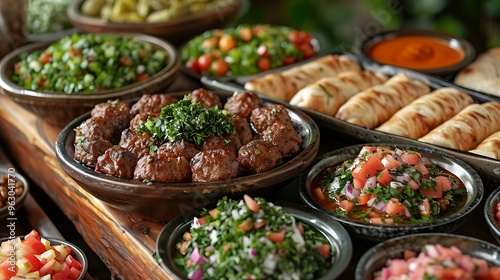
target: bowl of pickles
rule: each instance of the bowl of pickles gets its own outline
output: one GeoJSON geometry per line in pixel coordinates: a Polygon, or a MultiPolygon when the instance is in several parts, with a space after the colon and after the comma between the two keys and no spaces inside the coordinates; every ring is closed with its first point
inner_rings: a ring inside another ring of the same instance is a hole
{"type": "Polygon", "coordinates": [[[139,0],[75,0],[68,10],[69,19],[73,25],[83,30],[91,32],[126,32],[139,33],[161,37],[177,44],[183,42],[195,35],[209,29],[224,27],[238,12],[243,0],[209,0],[197,1],[139,0]]]}

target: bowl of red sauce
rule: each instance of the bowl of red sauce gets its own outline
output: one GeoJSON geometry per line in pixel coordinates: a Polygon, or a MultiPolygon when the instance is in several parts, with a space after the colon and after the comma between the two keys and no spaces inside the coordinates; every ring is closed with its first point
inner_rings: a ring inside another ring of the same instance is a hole
{"type": "Polygon", "coordinates": [[[379,241],[399,236],[424,232],[451,232],[461,226],[465,219],[480,202],[484,192],[482,182],[478,174],[469,166],[457,158],[436,150],[412,145],[381,143],[372,143],[346,147],[328,153],[318,158],[309,170],[302,173],[299,179],[299,196],[309,206],[328,213],[340,222],[353,236],[372,241],[379,241]]]}
{"type": "Polygon", "coordinates": [[[474,48],[469,42],[464,39],[434,31],[413,29],[400,29],[381,32],[361,42],[357,48],[357,51],[382,64],[386,64],[416,70],[428,74],[443,76],[456,72],[471,62],[474,58],[476,53],[474,48]]]}
{"type": "Polygon", "coordinates": [[[495,237],[496,241],[500,244],[500,187],[497,187],[488,197],[485,204],[483,212],[489,229],[490,229],[491,234],[495,237]]]}

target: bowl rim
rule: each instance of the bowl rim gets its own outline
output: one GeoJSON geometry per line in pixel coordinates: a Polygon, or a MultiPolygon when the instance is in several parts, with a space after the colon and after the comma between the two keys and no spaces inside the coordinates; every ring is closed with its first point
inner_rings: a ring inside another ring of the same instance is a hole
{"type": "Polygon", "coordinates": [[[368,54],[368,49],[382,41],[396,37],[409,36],[421,36],[443,40],[448,41],[455,41],[458,43],[459,49],[463,51],[464,57],[458,62],[448,66],[438,68],[418,69],[409,68],[400,66],[395,66],[429,74],[436,74],[434,75],[457,71],[473,61],[476,55],[476,50],[470,42],[463,38],[440,32],[433,30],[410,28],[403,28],[401,29],[393,29],[385,30],[367,37],[360,41],[355,43],[353,49],[356,54],[361,54],[374,61],[380,64],[381,63],[374,59],[368,54]]]}
{"type": "MultiPolygon", "coordinates": [[[[341,224],[330,216],[315,209],[299,204],[286,201],[265,200],[282,208],[283,212],[302,222],[307,224],[319,232],[328,239],[330,245],[340,251],[336,256],[336,260],[332,260],[332,266],[319,280],[323,280],[336,279],[348,266],[352,257],[353,247],[351,239],[348,233],[341,224]]],[[[213,206],[216,204],[210,204],[199,208],[193,209],[185,213],[178,216],[166,224],[158,236],[156,244],[156,252],[159,264],[164,269],[173,277],[177,280],[188,279],[183,275],[179,275],[175,265],[171,266],[169,262],[163,260],[162,255],[170,256],[169,249],[172,244],[174,247],[177,242],[178,238],[171,237],[180,237],[181,233],[185,232],[184,228],[188,227],[194,217],[199,216],[200,211],[208,206],[213,206]]]]}
{"type": "Polygon", "coordinates": [[[483,211],[486,222],[495,239],[500,240],[500,228],[499,224],[495,221],[495,217],[493,213],[493,210],[495,206],[493,203],[500,203],[500,187],[497,187],[488,197],[486,200],[485,205],[483,211]]]}
{"type": "Polygon", "coordinates": [[[431,229],[438,225],[444,225],[463,218],[472,212],[479,204],[482,199],[484,192],[484,187],[481,179],[475,170],[463,161],[449,154],[430,148],[407,144],[389,143],[364,143],[336,149],[317,158],[299,177],[298,189],[301,200],[309,206],[329,214],[342,223],[347,225],[365,229],[371,229],[375,228],[383,232],[391,232],[400,229],[417,229],[422,232],[427,229],[431,229]],[[352,149],[360,150],[364,146],[388,146],[392,148],[397,147],[411,148],[417,151],[424,151],[427,153],[435,153],[446,158],[451,161],[456,163],[468,173],[472,179],[472,192],[467,191],[471,195],[471,199],[466,201],[465,206],[456,212],[441,218],[429,222],[398,225],[375,225],[353,220],[345,216],[337,214],[327,210],[313,199],[310,194],[307,179],[310,173],[316,167],[327,161],[342,151],[352,149]]]}
{"type": "MultiPolygon", "coordinates": [[[[500,251],[500,247],[486,241],[473,237],[463,235],[447,233],[418,233],[409,235],[396,237],[382,242],[374,246],[364,253],[357,263],[355,271],[355,280],[363,280],[362,275],[363,276],[366,269],[364,266],[374,257],[377,252],[384,249],[387,245],[389,245],[400,242],[401,240],[406,241],[404,240],[426,239],[430,237],[435,237],[441,239],[452,238],[464,240],[485,246],[489,246],[498,251],[500,251]]],[[[459,249],[461,247],[457,246],[459,249]]]]}
{"type": "MultiPolygon", "coordinates": [[[[88,269],[88,260],[85,254],[82,249],[70,242],[66,240],[58,238],[49,237],[41,236],[43,238],[47,240],[52,244],[50,245],[64,245],[70,247],[72,251],[75,255],[77,260],[81,259],[82,268],[80,276],[75,280],[82,280],[86,277],[88,269]]],[[[4,237],[0,238],[0,243],[7,241],[11,239],[18,238],[18,237],[22,239],[26,236],[24,235],[17,235],[13,237],[4,237]]]]}
{"type": "MultiPolygon", "coordinates": [[[[111,190],[116,193],[127,194],[138,189],[144,192],[161,191],[161,193],[167,193],[174,190],[178,192],[181,187],[185,192],[190,191],[200,191],[200,186],[209,187],[213,187],[219,189],[224,187],[236,185],[238,181],[251,182],[262,177],[268,178],[273,177],[273,171],[280,171],[285,170],[293,164],[299,164],[311,157],[315,156],[319,147],[319,129],[312,119],[303,112],[283,103],[289,113],[292,113],[302,120],[309,130],[308,135],[310,139],[309,144],[302,149],[297,155],[283,164],[267,171],[228,179],[223,181],[211,182],[158,182],[148,183],[141,181],[121,178],[100,173],[85,166],[71,157],[66,149],[66,144],[74,129],[83,121],[90,116],[90,112],[86,113],[75,119],[63,128],[56,140],[55,146],[57,159],[64,171],[70,175],[73,179],[84,177],[86,181],[98,181],[105,184],[107,190],[111,190]]],[[[277,102],[261,97],[265,104],[282,104],[277,102]]],[[[171,92],[167,94],[174,96],[187,94],[188,92],[180,91],[182,92],[171,92]]],[[[233,94],[218,92],[214,92],[220,97],[229,97],[233,94]]]]}
{"type": "MultiPolygon", "coordinates": [[[[98,93],[76,93],[68,94],[61,92],[44,92],[27,89],[13,82],[8,74],[12,70],[8,66],[18,60],[19,55],[26,52],[31,53],[37,50],[45,49],[53,43],[59,41],[62,37],[58,39],[33,43],[19,48],[7,54],[0,62],[0,87],[3,92],[10,96],[17,97],[33,98],[37,100],[62,100],[72,100],[76,101],[83,100],[89,101],[95,99],[103,100],[117,98],[127,94],[139,91],[143,91],[147,88],[156,84],[159,84],[170,76],[175,75],[180,67],[179,56],[175,47],[169,42],[163,39],[148,35],[123,32],[104,32],[95,34],[104,36],[109,35],[137,39],[151,44],[165,51],[168,56],[168,61],[164,68],[141,82],[137,82],[115,89],[106,90],[98,93]]],[[[76,32],[79,34],[87,34],[84,32],[76,32]]]]}
{"type": "Polygon", "coordinates": [[[99,18],[87,16],[81,13],[81,7],[85,0],[76,0],[69,6],[67,11],[70,22],[75,26],[82,28],[81,25],[90,25],[103,28],[105,27],[113,30],[116,29],[134,31],[141,31],[145,28],[165,27],[171,25],[177,25],[189,22],[194,22],[206,16],[216,14],[222,15],[239,8],[242,4],[243,0],[233,0],[229,3],[217,8],[194,13],[189,15],[172,19],[167,21],[147,23],[148,22],[136,23],[120,23],[108,21],[99,18]]]}
{"type": "MultiPolygon", "coordinates": [[[[23,205],[28,194],[30,189],[29,182],[25,176],[18,172],[15,168],[11,167],[6,167],[2,166],[1,168],[0,166],[0,176],[11,174],[13,175],[14,179],[16,179],[20,181],[23,185],[23,193],[14,201],[16,202],[15,207],[15,211],[17,212],[22,206],[23,205]],[[10,168],[14,168],[14,172],[9,172],[10,168]]],[[[8,210],[7,205],[5,206],[0,208],[0,216],[4,214],[6,215],[8,214],[8,210]]]]}

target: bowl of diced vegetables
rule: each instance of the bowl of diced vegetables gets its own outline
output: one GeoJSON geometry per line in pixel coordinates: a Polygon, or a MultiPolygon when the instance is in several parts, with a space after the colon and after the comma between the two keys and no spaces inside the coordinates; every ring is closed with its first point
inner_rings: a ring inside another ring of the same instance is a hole
{"type": "Polygon", "coordinates": [[[425,232],[450,232],[461,226],[467,217],[480,202],[484,191],[482,182],[478,174],[468,165],[455,157],[439,151],[414,145],[373,143],[345,147],[326,154],[317,160],[315,164],[300,176],[299,191],[302,200],[310,206],[330,214],[345,226],[353,235],[367,240],[378,241],[409,234],[425,232]]]}
{"type": "Polygon", "coordinates": [[[500,245],[500,188],[496,188],[489,196],[486,201],[484,208],[484,215],[488,226],[492,234],[500,245]]]}
{"type": "Polygon", "coordinates": [[[75,0],[68,10],[68,17],[73,25],[86,31],[93,32],[129,32],[145,34],[161,37],[177,44],[183,42],[195,35],[212,28],[221,28],[232,20],[242,6],[243,0],[211,0],[194,2],[190,1],[140,0],[75,0]]]}
{"type": "Polygon", "coordinates": [[[207,209],[190,211],[169,222],[159,235],[156,249],[157,256],[162,267],[175,279],[220,279],[224,276],[230,279],[313,279],[324,280],[336,279],[348,265],[352,252],[352,244],[349,236],[343,227],[328,215],[300,205],[281,202],[275,204],[262,198],[255,198],[245,195],[242,200],[223,198],[207,209]]]}
{"type": "Polygon", "coordinates": [[[23,205],[26,198],[29,192],[29,184],[25,177],[17,172],[14,168],[0,168],[0,219],[2,219],[15,216],[15,212],[20,209],[23,205]]]}
{"type": "Polygon", "coordinates": [[[88,268],[88,261],[83,251],[71,243],[61,239],[46,237],[41,237],[37,231],[34,230],[25,236],[17,236],[2,238],[0,240],[1,245],[0,258],[0,279],[31,279],[50,280],[54,279],[67,280],[79,280],[84,279],[88,268]]]}
{"type": "Polygon", "coordinates": [[[209,30],[191,39],[181,49],[180,54],[183,65],[183,72],[194,77],[198,78],[202,75],[219,77],[238,78],[248,77],[278,68],[287,67],[318,55],[320,47],[318,42],[311,33],[294,29],[286,26],[275,26],[267,24],[252,25],[248,24],[242,24],[235,27],[209,30]]]}
{"type": "Polygon", "coordinates": [[[440,233],[424,233],[410,235],[396,238],[382,242],[367,251],[361,258],[356,267],[355,280],[415,279],[500,279],[500,261],[498,254],[500,247],[479,239],[460,235],[440,233]]]}
{"type": "Polygon", "coordinates": [[[154,93],[163,90],[174,81],[180,67],[175,49],[169,42],[150,36],[124,33],[120,34],[75,34],[53,42],[40,42],[22,47],[5,56],[0,63],[0,85],[2,92],[22,106],[38,115],[48,123],[59,126],[63,126],[76,117],[91,109],[96,104],[110,100],[130,100],[147,93],[154,93]]]}
{"type": "Polygon", "coordinates": [[[31,0],[25,2],[26,10],[26,25],[27,39],[32,42],[43,41],[50,41],[58,39],[63,35],[70,35],[75,32],[77,32],[77,29],[73,27],[69,20],[67,13],[67,9],[73,2],[73,0],[31,0]]]}

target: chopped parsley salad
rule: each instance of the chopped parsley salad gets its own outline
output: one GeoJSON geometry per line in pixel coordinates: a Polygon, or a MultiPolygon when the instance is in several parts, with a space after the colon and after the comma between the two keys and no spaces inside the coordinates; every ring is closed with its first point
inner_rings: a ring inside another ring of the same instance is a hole
{"type": "Polygon", "coordinates": [[[389,259],[385,267],[374,273],[373,280],[386,280],[390,279],[394,280],[413,279],[433,280],[448,279],[482,279],[487,280],[500,279],[500,267],[489,267],[486,260],[473,257],[463,254],[461,250],[454,246],[448,248],[438,244],[429,244],[422,247],[421,252],[417,254],[417,252],[409,250],[405,250],[403,254],[403,258],[389,259]]]}
{"type": "Polygon", "coordinates": [[[119,88],[143,80],[165,68],[168,57],[166,52],[154,49],[153,45],[147,42],[130,38],[111,35],[87,34],[75,34],[67,36],[52,44],[46,50],[38,50],[31,53],[23,53],[19,56],[20,60],[14,65],[14,72],[11,78],[13,82],[27,89],[45,92],[62,92],[67,94],[78,93],[90,93],[119,88]]]}
{"type": "Polygon", "coordinates": [[[396,148],[364,146],[357,157],[352,160],[348,160],[337,166],[327,168],[314,179],[311,187],[313,198],[324,207],[338,214],[345,215],[350,218],[372,224],[383,225],[391,225],[409,223],[419,223],[431,221],[435,219],[455,212],[462,208],[466,201],[467,192],[462,182],[455,176],[437,166],[419,153],[410,150],[406,151],[396,148]]]}
{"type": "Polygon", "coordinates": [[[233,200],[226,198],[220,199],[215,209],[201,211],[201,218],[194,218],[189,231],[185,232],[178,244],[178,253],[174,261],[179,268],[188,275],[189,279],[195,280],[206,279],[241,279],[245,280],[256,279],[319,279],[331,266],[335,253],[324,236],[307,225],[297,221],[291,216],[284,213],[281,208],[261,198],[254,199],[245,194],[244,200],[233,200]]]}
{"type": "Polygon", "coordinates": [[[190,71],[199,74],[207,74],[219,76],[236,75],[245,75],[258,73],[283,66],[292,64],[316,56],[312,43],[313,38],[310,33],[293,29],[288,27],[264,25],[242,25],[232,28],[209,30],[189,41],[181,51],[181,60],[190,71]]]}

